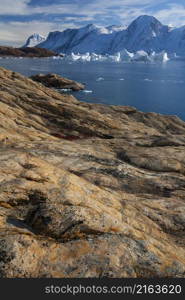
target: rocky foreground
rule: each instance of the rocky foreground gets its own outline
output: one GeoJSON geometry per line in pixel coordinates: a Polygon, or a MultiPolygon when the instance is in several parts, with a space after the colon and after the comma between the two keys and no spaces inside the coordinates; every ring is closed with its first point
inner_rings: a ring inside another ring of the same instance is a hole
{"type": "Polygon", "coordinates": [[[176,277],[185,277],[185,240],[184,236],[185,222],[185,123],[175,116],[165,116],[153,113],[142,113],[132,107],[99,105],[79,102],[72,96],[60,94],[42,85],[13,72],[0,68],[0,272],[0,277],[176,277]]]}

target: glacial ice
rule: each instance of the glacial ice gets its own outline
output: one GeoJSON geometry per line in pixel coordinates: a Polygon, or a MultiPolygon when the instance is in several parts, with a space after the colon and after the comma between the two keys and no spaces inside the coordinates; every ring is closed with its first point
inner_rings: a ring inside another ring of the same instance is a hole
{"type": "Polygon", "coordinates": [[[145,51],[141,50],[142,51],[137,51],[135,55],[131,58],[131,61],[137,61],[135,62],[139,61],[146,62],[151,61],[151,59],[149,55],[145,51]]]}
{"type": "Polygon", "coordinates": [[[159,53],[152,52],[152,54],[150,56],[153,61],[160,61],[165,62],[169,60],[168,54],[164,51],[163,51],[159,53]]]}
{"type": "Polygon", "coordinates": [[[60,88],[62,89],[57,89],[60,90],[62,92],[70,92],[72,90],[69,88],[60,88]]]}
{"type": "Polygon", "coordinates": [[[147,78],[145,78],[144,81],[148,82],[152,82],[152,80],[147,78]]]}
{"type": "Polygon", "coordinates": [[[82,90],[83,93],[93,93],[93,91],[91,90],[82,90]]]}
{"type": "Polygon", "coordinates": [[[102,77],[100,77],[95,80],[97,81],[103,81],[105,79],[102,77]]]}
{"type": "MultiPolygon", "coordinates": [[[[168,55],[165,51],[158,53],[153,52],[150,54],[142,50],[135,52],[137,53],[131,53],[125,49],[113,55],[106,54],[104,55],[94,53],[90,53],[88,52],[84,54],[77,53],[77,54],[72,52],[71,54],[67,55],[66,54],[63,58],[59,58],[70,62],[117,62],[115,63],[124,62],[163,62],[161,63],[166,62],[170,59],[168,55]]],[[[56,56],[52,58],[56,59],[56,56]]]]}

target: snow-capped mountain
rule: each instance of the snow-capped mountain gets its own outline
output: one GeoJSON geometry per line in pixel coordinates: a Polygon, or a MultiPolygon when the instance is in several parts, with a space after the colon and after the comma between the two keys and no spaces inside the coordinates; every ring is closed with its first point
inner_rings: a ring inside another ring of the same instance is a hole
{"type": "Polygon", "coordinates": [[[101,53],[105,53],[110,52],[109,47],[110,49],[110,44],[112,40],[116,35],[118,33],[122,31],[124,27],[112,26],[106,27],[102,27],[91,24],[86,26],[78,29],[68,29],[62,32],[57,31],[49,33],[48,37],[45,42],[38,45],[41,47],[49,49],[59,53],[69,53],[73,52],[78,53],[78,52],[83,53],[90,52],[101,53]]]}
{"type": "Polygon", "coordinates": [[[123,45],[127,50],[131,52],[135,52],[141,50],[143,50],[149,52],[154,51],[158,52],[164,50],[165,39],[166,39],[169,30],[168,26],[165,26],[160,23],[156,18],[149,16],[140,16],[134,21],[130,24],[126,30],[120,33],[120,38],[121,38],[119,43],[118,44],[116,40],[116,44],[113,49],[114,51],[118,51],[122,50],[123,45]]]}
{"type": "MultiPolygon", "coordinates": [[[[45,42],[37,43],[38,47],[46,48],[54,51],[58,53],[75,54],[95,53],[98,54],[115,54],[126,49],[128,52],[135,53],[142,50],[150,54],[153,52],[159,53],[165,50],[169,55],[176,53],[176,55],[185,56],[185,26],[178,28],[173,28],[173,27],[164,25],[153,16],[142,15],[135,20],[127,27],[119,26],[113,26],[103,27],[90,24],[84,27],[76,29],[68,29],[61,32],[60,31],[50,32],[45,42]]],[[[30,37],[31,41],[36,39],[30,37]]]]}
{"type": "Polygon", "coordinates": [[[24,46],[23,45],[24,49],[26,47],[34,47],[43,42],[47,39],[46,38],[39,34],[35,33],[29,37],[26,42],[24,46]]]}

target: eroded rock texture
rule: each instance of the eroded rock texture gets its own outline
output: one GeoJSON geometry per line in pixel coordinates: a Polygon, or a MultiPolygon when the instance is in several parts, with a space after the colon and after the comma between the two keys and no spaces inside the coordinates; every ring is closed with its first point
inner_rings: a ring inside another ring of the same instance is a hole
{"type": "Polygon", "coordinates": [[[96,104],[82,103],[68,95],[62,95],[18,74],[0,68],[0,277],[7,277],[185,277],[185,241],[184,237],[185,217],[185,123],[174,116],[164,116],[153,113],[142,113],[131,107],[108,106],[96,104]]]}
{"type": "Polygon", "coordinates": [[[37,82],[41,83],[47,87],[49,87],[59,89],[67,89],[71,90],[76,91],[84,90],[85,86],[82,84],[73,80],[68,79],[60,76],[56,74],[50,73],[48,74],[39,74],[31,76],[31,79],[37,82]]]}

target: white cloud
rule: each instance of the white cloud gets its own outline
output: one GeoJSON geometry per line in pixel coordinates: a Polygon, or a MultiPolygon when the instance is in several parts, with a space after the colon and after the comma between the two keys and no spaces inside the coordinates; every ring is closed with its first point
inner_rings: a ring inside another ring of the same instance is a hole
{"type": "Polygon", "coordinates": [[[185,25],[185,19],[184,21],[185,13],[185,7],[182,5],[170,4],[172,5],[169,5],[168,9],[163,9],[161,10],[156,13],[155,14],[156,17],[163,21],[163,23],[168,24],[173,24],[173,26],[180,26],[185,25]]]}
{"type": "Polygon", "coordinates": [[[55,24],[48,22],[40,22],[35,21],[31,22],[24,22],[26,23],[18,22],[14,22],[4,23],[0,22],[0,41],[1,45],[5,45],[22,46],[28,37],[29,36],[36,32],[37,33],[38,32],[43,35],[47,35],[49,31],[57,30],[56,24],[55,24]]]}
{"type": "MultiPolygon", "coordinates": [[[[118,6],[119,10],[115,9],[115,12],[119,13],[120,9],[125,9],[126,7],[141,6],[151,5],[155,3],[155,0],[142,0],[142,2],[139,0],[114,0],[110,1],[104,0],[93,0],[89,2],[87,1],[86,5],[81,5],[81,1],[76,2],[62,3],[57,5],[52,3],[51,0],[51,5],[41,6],[36,6],[32,7],[28,5],[31,0],[0,0],[0,15],[18,15],[41,14],[49,14],[53,13],[62,14],[73,14],[80,15],[85,14],[88,16],[93,16],[98,13],[106,13],[108,8],[114,6],[118,6]]],[[[165,0],[161,0],[160,2],[167,1],[165,0]]]]}
{"type": "Polygon", "coordinates": [[[28,6],[27,4],[31,1],[29,0],[0,0],[0,15],[21,15],[28,14],[29,12],[28,6]]]}
{"type": "MultiPolygon", "coordinates": [[[[133,8],[134,5],[142,7],[150,5],[155,3],[155,1],[153,0],[142,0],[142,5],[140,0],[116,0],[112,1],[102,0],[93,0],[95,1],[88,2],[84,5],[81,5],[80,1],[75,3],[68,3],[57,5],[54,4],[49,6],[41,6],[43,7],[38,6],[33,9],[32,10],[33,13],[39,13],[48,14],[55,13],[62,14],[66,14],[85,15],[89,17],[92,17],[98,14],[107,14],[110,7],[119,7],[119,9],[116,8],[109,11],[109,12],[111,16],[111,12],[113,12],[119,15],[121,10],[122,11],[130,8],[134,9],[133,8]]],[[[137,11],[137,8],[135,8],[135,11],[137,11]]]]}

